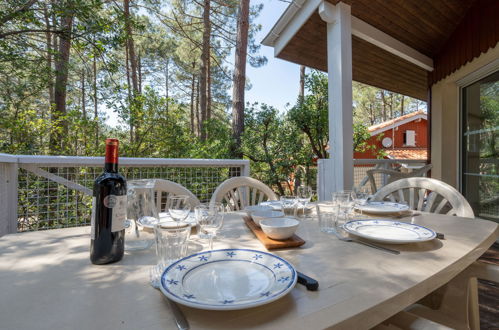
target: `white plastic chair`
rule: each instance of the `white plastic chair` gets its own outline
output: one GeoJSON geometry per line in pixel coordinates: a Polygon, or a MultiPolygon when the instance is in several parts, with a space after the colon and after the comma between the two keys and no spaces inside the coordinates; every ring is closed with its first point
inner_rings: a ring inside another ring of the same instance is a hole
{"type": "Polygon", "coordinates": [[[159,212],[164,211],[164,204],[166,204],[162,202],[167,200],[168,196],[186,195],[189,196],[189,202],[192,208],[200,204],[199,200],[193,193],[183,186],[179,184],[169,180],[159,179],[154,179],[154,189],[156,197],[156,206],[159,212]]]}
{"type": "Polygon", "coordinates": [[[406,178],[415,177],[423,177],[432,167],[431,163],[426,165],[409,173],[404,173],[396,170],[377,168],[366,171],[366,174],[371,187],[371,191],[373,194],[377,192],[378,189],[376,183],[375,175],[379,174],[387,176],[386,183],[387,185],[395,181],[406,178]]]}
{"type": "Polygon", "coordinates": [[[465,198],[453,187],[441,181],[435,179],[419,177],[407,178],[398,180],[383,187],[373,196],[373,201],[378,201],[389,200],[394,202],[403,201],[408,202],[410,209],[433,213],[440,213],[464,217],[474,218],[473,210],[465,198]]]}
{"type": "Polygon", "coordinates": [[[445,285],[418,303],[412,305],[402,312],[383,322],[378,329],[389,329],[393,326],[403,329],[464,329],[479,330],[480,326],[477,282],[477,278],[498,283],[499,283],[499,266],[485,263],[481,261],[476,261],[445,285]],[[425,303],[426,300],[431,303],[425,303]]]}
{"type": "Polygon", "coordinates": [[[260,181],[253,178],[240,176],[242,177],[235,177],[228,179],[218,186],[212,196],[210,203],[211,204],[218,202],[225,204],[232,211],[242,210],[247,206],[256,205],[264,201],[271,200],[276,200],[278,199],[275,193],[266,185],[260,181]]]}

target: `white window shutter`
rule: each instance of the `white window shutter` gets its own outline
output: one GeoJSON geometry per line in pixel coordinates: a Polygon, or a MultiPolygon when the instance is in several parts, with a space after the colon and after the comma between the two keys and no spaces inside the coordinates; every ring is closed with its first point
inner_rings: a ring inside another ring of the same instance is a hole
{"type": "Polygon", "coordinates": [[[407,130],[406,133],[406,145],[409,146],[415,146],[415,131],[411,130],[407,130]]]}

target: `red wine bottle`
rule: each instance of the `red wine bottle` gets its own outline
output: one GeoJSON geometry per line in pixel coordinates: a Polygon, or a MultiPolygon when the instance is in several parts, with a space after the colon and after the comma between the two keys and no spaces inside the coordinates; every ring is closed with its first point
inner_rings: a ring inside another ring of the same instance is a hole
{"type": "Polygon", "coordinates": [[[106,139],[106,146],[105,165],[104,172],[94,181],[93,196],[93,203],[91,223],[91,238],[90,259],[93,264],[105,264],[115,262],[122,259],[124,252],[125,226],[127,203],[127,193],[126,180],[122,175],[118,173],[118,145],[119,143],[117,139],[106,139]]]}

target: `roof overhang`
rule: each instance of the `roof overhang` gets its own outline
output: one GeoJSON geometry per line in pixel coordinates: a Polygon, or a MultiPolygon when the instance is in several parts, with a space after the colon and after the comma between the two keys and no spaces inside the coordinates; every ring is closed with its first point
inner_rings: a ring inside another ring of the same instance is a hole
{"type": "Polygon", "coordinates": [[[408,123],[419,119],[427,120],[427,114],[423,113],[414,116],[403,119],[381,128],[371,131],[370,130],[370,135],[373,136],[389,130],[393,129],[397,127],[408,123]]]}
{"type": "MultiPolygon", "coordinates": [[[[368,0],[344,0],[352,9],[352,46],[353,80],[423,100],[428,100],[428,73],[433,70],[433,55],[454,29],[474,0],[444,4],[438,1],[425,0],[416,6],[410,2],[401,2],[396,5],[381,1],[375,2],[368,0]],[[450,6],[444,15],[442,6],[450,6]]],[[[262,42],[265,45],[274,47],[274,53],[276,57],[323,71],[327,71],[327,58],[326,23],[320,18],[319,11],[321,7],[334,6],[339,0],[293,0],[262,42]]]]}

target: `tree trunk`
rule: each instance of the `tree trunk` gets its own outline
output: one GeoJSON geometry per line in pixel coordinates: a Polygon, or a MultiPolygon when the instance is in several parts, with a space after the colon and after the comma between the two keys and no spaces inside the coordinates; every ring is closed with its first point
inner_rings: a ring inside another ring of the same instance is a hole
{"type": "Polygon", "coordinates": [[[96,59],[97,55],[94,50],[93,63],[93,91],[94,111],[95,133],[95,148],[97,148],[99,144],[99,135],[98,114],[98,107],[97,86],[97,63],[96,59]]]}
{"type": "Polygon", "coordinates": [[[305,66],[301,65],[300,68],[300,80],[299,93],[299,97],[300,101],[303,100],[304,96],[305,86],[305,66]]]}
{"type": "Polygon", "coordinates": [[[201,125],[200,106],[200,79],[198,76],[196,87],[196,93],[195,110],[196,116],[197,132],[197,136],[200,137],[201,131],[201,125]]]}
{"type": "MultiPolygon", "coordinates": [[[[195,75],[193,72],[192,76],[191,89],[191,93],[190,102],[191,100],[190,109],[190,126],[191,134],[195,135],[195,130],[194,125],[195,121],[194,116],[194,109],[195,91],[195,87],[196,87],[195,83],[196,83],[195,79],[195,75]]],[[[195,65],[194,63],[193,67],[195,65]]]]}
{"type": "Polygon", "coordinates": [[[139,94],[142,94],[142,73],[141,56],[139,51],[138,60],[138,64],[137,68],[138,72],[138,90],[139,94]]]}
{"type": "Polygon", "coordinates": [[[207,93],[206,91],[207,97],[206,95],[207,100],[206,113],[207,111],[206,120],[210,120],[212,116],[212,104],[211,85],[211,52],[209,57],[208,55],[207,70],[207,93]]]}
{"type": "Polygon", "coordinates": [[[87,118],[86,109],[86,105],[85,100],[86,96],[85,89],[85,69],[82,70],[81,83],[81,105],[83,117],[85,119],[87,118]]]}
{"type": "Polygon", "coordinates": [[[128,98],[129,114],[130,118],[129,119],[129,130],[130,142],[133,142],[134,130],[133,122],[132,117],[132,102],[133,100],[132,95],[130,73],[129,57],[128,54],[129,54],[128,49],[128,43],[126,43],[125,48],[126,73],[127,81],[127,94],[128,98]]]}
{"type": "Polygon", "coordinates": [[[211,0],[204,0],[203,23],[204,30],[203,35],[201,61],[200,86],[200,99],[201,121],[200,125],[201,133],[201,139],[202,141],[206,140],[206,131],[204,125],[207,118],[207,91],[208,69],[209,69],[208,65],[210,53],[210,37],[211,33],[210,12],[211,0]]]}
{"type": "Polygon", "coordinates": [[[401,105],[400,111],[401,111],[400,115],[403,116],[404,114],[404,106],[405,96],[403,95],[402,94],[401,105]]]}
{"type": "Polygon", "coordinates": [[[133,94],[134,97],[138,95],[139,91],[138,81],[137,74],[137,58],[135,53],[135,49],[132,31],[130,10],[129,5],[131,0],[124,0],[125,27],[127,40],[128,52],[128,59],[130,63],[133,94]]]}
{"type": "MultiPolygon", "coordinates": [[[[169,107],[169,65],[169,58],[167,58],[165,68],[165,89],[166,107],[166,112],[168,115],[169,107]]],[[[192,92],[191,94],[191,115],[192,113],[192,92]]]]}
{"type": "Polygon", "coordinates": [[[68,125],[65,117],[67,113],[66,106],[68,71],[68,67],[70,55],[71,39],[73,19],[73,13],[70,6],[66,6],[66,11],[63,18],[62,16],[61,28],[64,32],[60,34],[59,41],[59,46],[57,58],[55,64],[55,80],[54,99],[55,107],[52,115],[54,131],[52,133],[50,139],[51,150],[53,154],[58,154],[62,152],[64,148],[63,142],[63,138],[68,135],[68,125]]]}
{"type": "Polygon", "coordinates": [[[244,117],[245,95],[246,69],[247,50],[249,23],[249,8],[250,0],[241,0],[238,11],[237,34],[235,56],[235,62],[233,82],[232,125],[232,132],[234,143],[232,153],[233,157],[242,158],[241,143],[241,139],[244,129],[244,117]]]}
{"type": "MultiPolygon", "coordinates": [[[[54,85],[52,67],[52,54],[53,50],[52,43],[52,32],[45,32],[46,40],[47,62],[48,91],[49,93],[49,101],[48,99],[49,107],[50,112],[55,103],[54,98],[54,85]]],[[[50,22],[50,18],[48,12],[46,4],[44,7],[44,15],[46,27],[47,30],[55,29],[50,22]]],[[[55,40],[55,35],[54,38],[55,40]]]]}
{"type": "Polygon", "coordinates": [[[383,121],[386,121],[387,119],[386,104],[384,91],[381,91],[382,105],[382,115],[383,121]]]}

